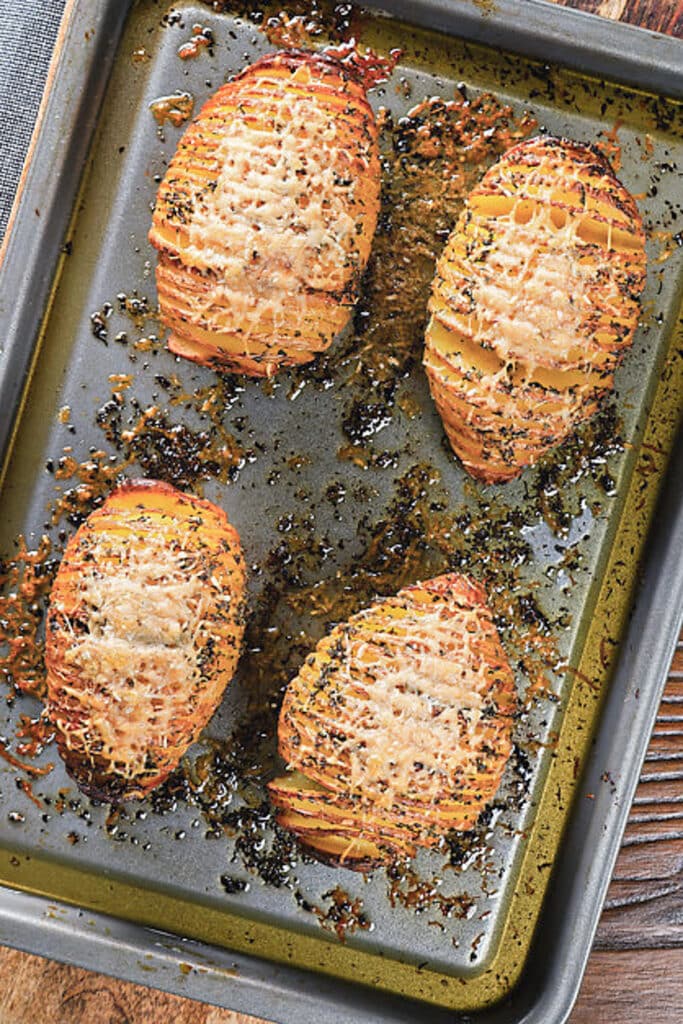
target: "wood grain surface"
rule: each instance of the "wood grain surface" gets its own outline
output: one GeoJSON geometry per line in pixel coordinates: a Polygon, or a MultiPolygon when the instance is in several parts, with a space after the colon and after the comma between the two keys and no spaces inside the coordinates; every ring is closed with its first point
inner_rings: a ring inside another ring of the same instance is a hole
{"type": "MultiPolygon", "coordinates": [[[[570,1018],[570,1024],[679,1024],[683,1019],[683,635],[678,645],[627,828],[577,1005],[570,1018]]],[[[158,1024],[171,1020],[176,1024],[263,1024],[260,1019],[199,1003],[0,947],[0,1024],[158,1024]]],[[[683,38],[683,0],[550,0],[564,6],[579,8],[683,38]]]]}
{"type": "MultiPolygon", "coordinates": [[[[683,947],[683,636],[675,654],[628,824],[596,938],[596,948],[603,950],[654,949],[666,947],[683,947]]],[[[683,1020],[683,1005],[676,1020],[683,1020]]]]}
{"type": "Polygon", "coordinates": [[[683,39],[683,0],[550,0],[559,5],[586,11],[629,23],[683,39]]]}

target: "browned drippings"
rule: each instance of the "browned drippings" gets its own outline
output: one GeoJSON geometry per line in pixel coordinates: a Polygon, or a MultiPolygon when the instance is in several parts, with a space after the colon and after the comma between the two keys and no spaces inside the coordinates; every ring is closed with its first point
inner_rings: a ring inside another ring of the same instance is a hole
{"type": "Polygon", "coordinates": [[[24,537],[18,537],[13,558],[0,563],[0,644],[5,652],[0,660],[0,679],[5,683],[9,698],[16,690],[42,697],[45,687],[45,671],[41,633],[47,599],[59,562],[52,558],[52,542],[44,535],[37,550],[28,550],[24,537]]]}
{"type": "Polygon", "coordinates": [[[361,899],[352,897],[339,885],[322,895],[322,899],[329,901],[329,906],[323,907],[310,901],[298,890],[294,893],[297,904],[304,910],[315,915],[324,930],[333,932],[341,942],[345,941],[347,935],[353,935],[357,930],[365,931],[373,927],[363,910],[363,903],[361,899]]]}
{"type": "Polygon", "coordinates": [[[161,126],[168,122],[178,127],[188,120],[192,115],[194,107],[194,99],[190,93],[184,91],[180,91],[160,97],[150,103],[150,109],[157,123],[161,126]]]}
{"type": "MultiPolygon", "coordinates": [[[[0,742],[0,757],[12,766],[31,776],[41,776],[49,774],[52,770],[54,766],[52,764],[41,767],[25,763],[10,752],[2,742],[0,742]]],[[[21,780],[19,780],[20,788],[21,786],[21,780]]]]}
{"type": "Polygon", "coordinates": [[[215,40],[210,28],[205,27],[200,24],[194,24],[192,27],[192,35],[190,39],[179,47],[178,54],[181,60],[186,60],[196,58],[205,50],[212,54],[215,40]]]}
{"type": "Polygon", "coordinates": [[[41,715],[34,719],[25,714],[21,714],[15,734],[19,741],[16,745],[17,753],[21,756],[32,758],[39,756],[45,748],[53,741],[55,733],[54,728],[45,715],[41,715]]]}

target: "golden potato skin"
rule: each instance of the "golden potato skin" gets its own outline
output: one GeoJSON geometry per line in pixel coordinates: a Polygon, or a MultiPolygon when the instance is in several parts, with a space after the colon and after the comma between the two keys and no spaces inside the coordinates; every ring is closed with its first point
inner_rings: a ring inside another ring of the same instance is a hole
{"type": "Polygon", "coordinates": [[[159,189],[149,239],[158,250],[157,282],[161,319],[169,331],[170,351],[203,364],[256,376],[270,376],[283,366],[305,363],[327,347],[348,322],[371,247],[379,210],[380,174],[377,127],[364,90],[354,71],[328,55],[284,50],[261,58],[211,96],[183,137],[159,189]]]}
{"type": "Polygon", "coordinates": [[[638,321],[640,296],[646,276],[645,234],[635,201],[616,177],[608,161],[592,147],[565,139],[538,137],[517,145],[492,166],[473,190],[439,260],[430,300],[424,362],[432,394],[452,447],[469,473],[487,483],[503,482],[517,476],[548,449],[561,443],[579,423],[592,415],[613,385],[613,373],[631,343],[638,321]]]}
{"type": "Polygon", "coordinates": [[[56,732],[57,745],[69,773],[86,794],[110,802],[142,797],[165,779],[212,716],[238,663],[244,627],[245,568],[238,535],[221,509],[210,502],[182,493],[166,483],[142,479],[123,484],[83,523],[68,544],[51,592],[46,631],[47,712],[56,732]]]}
{"type": "Polygon", "coordinates": [[[297,834],[301,842],[326,861],[362,870],[439,843],[450,829],[470,829],[496,791],[511,750],[512,717],[516,706],[514,678],[491,616],[483,588],[465,576],[450,574],[401,590],[395,597],[385,598],[332,630],[319,644],[286,691],[278,727],[279,750],[290,772],[268,785],[279,823],[297,834]]]}

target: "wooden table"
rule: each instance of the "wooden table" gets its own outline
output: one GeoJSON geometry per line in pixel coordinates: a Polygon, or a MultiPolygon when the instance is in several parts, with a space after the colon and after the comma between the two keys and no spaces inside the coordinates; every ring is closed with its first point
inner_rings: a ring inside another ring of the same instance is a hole
{"type": "MultiPolygon", "coordinates": [[[[570,1024],[640,1024],[679,1024],[683,1019],[683,634],[674,658],[648,754],[577,1005],[570,1018],[570,1024]]],[[[191,1001],[0,947],[0,1024],[156,1024],[171,1018],[175,1024],[264,1024],[259,1019],[191,1001]]],[[[552,0],[560,3],[683,37],[683,0],[552,0]]]]}

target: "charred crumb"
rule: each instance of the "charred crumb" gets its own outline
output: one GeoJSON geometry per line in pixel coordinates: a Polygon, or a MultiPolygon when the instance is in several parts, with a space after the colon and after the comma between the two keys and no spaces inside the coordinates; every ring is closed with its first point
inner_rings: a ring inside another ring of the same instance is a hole
{"type": "Polygon", "coordinates": [[[105,344],[108,344],[108,333],[105,315],[100,310],[92,313],[90,317],[91,331],[94,337],[105,344]]]}
{"type": "Polygon", "coordinates": [[[519,596],[519,613],[523,624],[530,626],[538,626],[545,632],[549,632],[549,624],[547,618],[539,608],[535,598],[532,594],[524,594],[519,596]]]}
{"type": "Polygon", "coordinates": [[[529,755],[519,743],[515,742],[509,763],[509,771],[512,777],[512,783],[507,787],[506,808],[516,811],[521,811],[528,796],[533,776],[533,766],[529,755]]]}
{"type": "Polygon", "coordinates": [[[291,872],[298,859],[296,842],[291,834],[281,829],[274,823],[269,803],[265,801],[257,808],[242,808],[227,815],[224,824],[225,828],[236,836],[234,843],[235,855],[239,857],[244,866],[255,874],[267,885],[277,888],[286,887],[291,888],[294,883],[291,872]]]}
{"type": "Polygon", "coordinates": [[[446,845],[448,850],[449,864],[453,867],[462,868],[470,857],[473,848],[481,849],[481,836],[474,830],[469,831],[451,832],[446,837],[446,845]]]}
{"type": "Polygon", "coordinates": [[[623,452],[625,447],[619,417],[614,403],[610,402],[557,449],[543,456],[533,470],[526,491],[527,499],[556,534],[563,535],[568,529],[574,517],[578,515],[584,502],[594,493],[609,497],[615,493],[615,482],[609,461],[623,452]]]}
{"type": "Polygon", "coordinates": [[[248,891],[249,887],[248,881],[232,875],[224,874],[220,876],[220,881],[223,889],[228,895],[232,895],[248,891]]]}
{"type": "Polygon", "coordinates": [[[342,430],[352,444],[362,444],[382,430],[391,421],[398,385],[398,380],[383,381],[374,391],[376,401],[371,402],[355,399],[348,406],[345,417],[342,422],[342,430]]]}
{"type": "Polygon", "coordinates": [[[148,797],[153,813],[160,816],[172,814],[180,804],[187,803],[191,794],[191,790],[185,774],[181,768],[172,772],[164,782],[150,793],[148,797]]]}
{"type": "Polygon", "coordinates": [[[387,868],[388,896],[391,906],[401,905],[419,915],[437,909],[444,919],[466,919],[472,914],[476,902],[468,893],[464,892],[447,895],[442,891],[443,875],[424,878],[410,865],[400,862],[396,862],[387,868]]]}
{"type": "Polygon", "coordinates": [[[372,929],[372,925],[363,909],[363,901],[359,898],[350,896],[341,886],[337,886],[322,895],[322,901],[330,901],[327,907],[317,905],[308,900],[299,889],[295,890],[294,897],[299,907],[306,912],[315,915],[323,929],[334,932],[340,941],[344,942],[347,934],[352,934],[358,930],[365,931],[372,929]]]}

